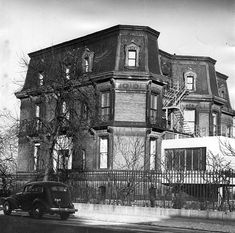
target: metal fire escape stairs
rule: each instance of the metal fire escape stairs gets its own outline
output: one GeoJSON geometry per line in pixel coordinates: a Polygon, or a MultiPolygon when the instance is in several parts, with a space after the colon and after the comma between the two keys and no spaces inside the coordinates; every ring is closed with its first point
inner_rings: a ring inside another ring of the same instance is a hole
{"type": "Polygon", "coordinates": [[[165,113],[165,119],[167,123],[167,128],[173,130],[175,130],[179,132],[182,131],[185,133],[195,137],[197,136],[193,129],[190,128],[190,127],[187,123],[184,118],[184,112],[181,107],[181,102],[184,97],[188,94],[188,90],[186,88],[185,84],[181,85],[178,84],[180,83],[176,83],[173,86],[169,87],[169,86],[164,90],[163,99],[163,110],[165,113]]]}

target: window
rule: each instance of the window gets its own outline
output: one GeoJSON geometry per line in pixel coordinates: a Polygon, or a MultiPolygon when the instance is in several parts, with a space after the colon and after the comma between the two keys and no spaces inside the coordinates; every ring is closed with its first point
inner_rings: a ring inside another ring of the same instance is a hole
{"type": "Polygon", "coordinates": [[[33,186],[31,190],[30,191],[30,192],[37,193],[43,193],[43,187],[38,185],[34,185],[36,186],[33,186]]]}
{"type": "Polygon", "coordinates": [[[108,167],[108,138],[106,137],[100,137],[99,144],[100,144],[99,147],[99,168],[103,169],[107,169],[108,167]]]}
{"type": "Polygon", "coordinates": [[[40,169],[39,161],[40,157],[40,143],[35,143],[34,146],[34,169],[36,172],[39,168],[40,169]]]}
{"type": "Polygon", "coordinates": [[[36,107],[35,110],[36,124],[36,130],[39,130],[40,128],[40,123],[41,125],[40,120],[40,105],[37,104],[35,107],[36,107]]]}
{"type": "Polygon", "coordinates": [[[186,86],[187,90],[194,90],[194,77],[192,76],[187,76],[186,82],[186,86]]]}
{"type": "Polygon", "coordinates": [[[84,150],[82,150],[82,170],[85,170],[86,168],[86,151],[84,150]]]}
{"type": "Polygon", "coordinates": [[[94,56],[94,52],[91,51],[87,48],[85,48],[85,50],[82,56],[82,62],[83,72],[87,73],[88,72],[92,72],[93,68],[93,62],[94,56]]]}
{"type": "Polygon", "coordinates": [[[150,170],[155,170],[156,168],[156,164],[157,148],[157,142],[156,138],[150,138],[150,170]]]}
{"type": "Polygon", "coordinates": [[[125,49],[125,55],[126,53],[125,62],[125,66],[128,67],[132,68],[140,66],[139,65],[139,53],[140,47],[138,46],[133,42],[132,43],[126,46],[125,49]]]}
{"type": "Polygon", "coordinates": [[[219,95],[220,97],[225,99],[226,97],[226,88],[224,84],[222,84],[219,88],[218,93],[219,91],[219,95]]]}
{"type": "Polygon", "coordinates": [[[136,66],[136,51],[134,50],[129,50],[128,53],[128,66],[136,66]]]}
{"type": "Polygon", "coordinates": [[[64,117],[68,120],[70,117],[70,115],[67,104],[64,100],[62,103],[61,110],[62,117],[64,117]]]}
{"type": "Polygon", "coordinates": [[[216,113],[212,113],[212,135],[215,136],[218,134],[218,123],[217,125],[218,119],[218,114],[216,113]]]}
{"type": "Polygon", "coordinates": [[[189,71],[185,73],[184,77],[185,81],[185,85],[186,89],[190,91],[194,91],[196,88],[195,89],[196,74],[194,72],[190,71],[189,71]]]}
{"type": "Polygon", "coordinates": [[[36,105],[35,116],[37,118],[41,117],[40,116],[40,106],[38,105],[36,105]]]}
{"type": "Polygon", "coordinates": [[[82,110],[81,108],[82,118],[83,120],[87,120],[88,118],[88,107],[86,103],[83,103],[81,106],[82,110]]]}
{"type": "Polygon", "coordinates": [[[101,120],[104,121],[108,121],[110,118],[110,92],[104,92],[102,93],[101,94],[101,120]]]}
{"type": "Polygon", "coordinates": [[[158,102],[158,98],[157,94],[151,93],[150,106],[150,119],[151,123],[156,123],[157,121],[157,110],[158,102]]]}
{"type": "Polygon", "coordinates": [[[44,76],[43,72],[39,72],[38,77],[39,81],[39,85],[42,86],[44,85],[44,76]]]}
{"type": "Polygon", "coordinates": [[[65,66],[65,76],[67,80],[70,80],[70,73],[71,71],[70,66],[65,66]]]}
{"type": "Polygon", "coordinates": [[[165,155],[166,169],[169,170],[206,170],[206,149],[207,148],[204,147],[200,148],[193,148],[173,149],[166,149],[165,151],[165,155]]]}
{"type": "Polygon", "coordinates": [[[195,110],[184,110],[184,131],[187,133],[194,133],[195,131],[195,110]]]}
{"type": "Polygon", "coordinates": [[[62,149],[58,151],[57,164],[57,169],[68,169],[69,153],[69,149],[62,149]]]}
{"type": "Polygon", "coordinates": [[[71,151],[73,147],[73,145],[72,138],[65,135],[61,135],[57,137],[57,142],[55,145],[55,147],[53,153],[53,167],[55,170],[58,169],[71,169],[72,165],[72,155],[71,151]]]}
{"type": "Polygon", "coordinates": [[[84,60],[85,64],[85,68],[84,66],[85,69],[85,72],[89,72],[89,59],[87,56],[84,60]]]}

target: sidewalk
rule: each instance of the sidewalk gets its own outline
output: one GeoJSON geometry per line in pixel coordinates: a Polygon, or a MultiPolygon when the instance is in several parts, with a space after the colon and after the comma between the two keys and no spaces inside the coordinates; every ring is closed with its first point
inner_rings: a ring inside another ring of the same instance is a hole
{"type": "Polygon", "coordinates": [[[162,219],[158,221],[152,221],[147,218],[144,219],[131,216],[117,216],[105,214],[98,214],[95,216],[87,217],[82,217],[82,214],[76,214],[75,217],[83,220],[85,221],[88,219],[102,222],[108,225],[113,224],[111,225],[128,224],[140,225],[159,226],[167,227],[182,228],[204,230],[210,232],[231,233],[235,233],[235,222],[228,220],[220,221],[222,220],[210,220],[195,218],[191,218],[175,217],[168,219],[162,219]]]}
{"type": "Polygon", "coordinates": [[[77,218],[86,220],[87,219],[106,222],[106,224],[128,224],[156,226],[162,226],[178,228],[184,228],[191,229],[204,230],[210,232],[218,232],[235,233],[235,220],[231,219],[209,219],[203,218],[196,216],[194,217],[162,215],[152,214],[151,208],[143,209],[142,213],[143,214],[139,213],[139,209],[132,212],[128,210],[128,211],[119,212],[121,208],[113,207],[112,212],[110,209],[111,207],[92,205],[79,205],[78,212],[76,212],[75,217],[77,218]]]}

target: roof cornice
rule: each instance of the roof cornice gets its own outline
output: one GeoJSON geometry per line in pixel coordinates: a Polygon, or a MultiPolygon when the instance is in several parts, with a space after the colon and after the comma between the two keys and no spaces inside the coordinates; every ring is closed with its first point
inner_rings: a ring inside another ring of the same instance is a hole
{"type": "Polygon", "coordinates": [[[84,43],[89,41],[91,40],[95,40],[99,38],[103,38],[116,33],[120,32],[121,30],[140,31],[144,31],[153,35],[157,37],[158,39],[159,34],[161,33],[147,26],[129,25],[117,25],[106,29],[95,32],[81,37],[71,40],[52,46],[33,52],[32,52],[28,54],[30,58],[36,56],[37,56],[50,51],[51,50],[55,50],[69,46],[76,45],[74,44],[84,45],[84,43]]]}
{"type": "Polygon", "coordinates": [[[169,59],[176,60],[185,60],[190,61],[188,60],[193,61],[200,61],[211,62],[213,64],[217,63],[216,62],[216,60],[212,59],[214,58],[203,56],[195,56],[185,55],[181,55],[171,54],[159,49],[160,54],[165,56],[169,58],[169,59]]]}

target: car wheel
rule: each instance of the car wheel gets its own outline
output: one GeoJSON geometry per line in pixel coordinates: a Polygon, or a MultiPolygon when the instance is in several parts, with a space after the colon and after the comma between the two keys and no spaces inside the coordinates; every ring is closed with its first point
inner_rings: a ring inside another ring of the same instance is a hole
{"type": "Polygon", "coordinates": [[[29,211],[30,216],[34,217],[32,218],[40,219],[42,217],[43,213],[43,208],[41,204],[37,203],[38,204],[35,204],[30,212],[29,211]]]}
{"type": "Polygon", "coordinates": [[[69,213],[60,213],[60,216],[61,220],[67,220],[69,217],[69,213]]]}
{"type": "Polygon", "coordinates": [[[7,200],[5,203],[4,201],[3,207],[3,211],[5,215],[10,215],[12,211],[12,209],[10,204],[7,200]]]}

